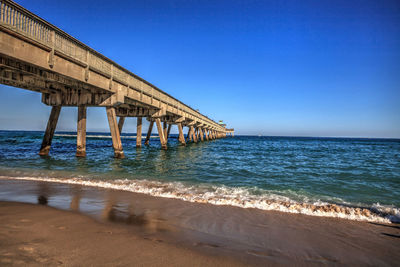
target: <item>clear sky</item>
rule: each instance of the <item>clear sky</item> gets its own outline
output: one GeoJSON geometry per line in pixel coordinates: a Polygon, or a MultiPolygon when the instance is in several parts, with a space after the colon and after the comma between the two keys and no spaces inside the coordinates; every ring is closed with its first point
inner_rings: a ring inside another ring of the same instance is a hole
{"type": "MultiPolygon", "coordinates": [[[[215,120],[222,119],[239,134],[325,136],[400,137],[400,1],[338,1],[313,0],[292,1],[276,0],[211,1],[179,0],[113,1],[87,0],[83,1],[17,0],[17,2],[113,60],[177,98],[215,120]]],[[[41,130],[45,129],[50,108],[40,102],[40,94],[0,85],[0,129],[26,129],[41,130]]],[[[108,126],[104,108],[88,108],[88,131],[108,131],[108,126]]],[[[76,108],[67,108],[62,110],[58,130],[76,130],[76,108]]],[[[128,119],[125,130],[135,133],[135,119],[128,119]]]]}

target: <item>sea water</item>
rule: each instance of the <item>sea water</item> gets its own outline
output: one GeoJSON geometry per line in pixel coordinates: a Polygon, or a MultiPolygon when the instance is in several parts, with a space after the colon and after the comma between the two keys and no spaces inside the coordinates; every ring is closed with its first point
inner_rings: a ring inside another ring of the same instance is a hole
{"type": "Polygon", "coordinates": [[[159,140],[153,135],[148,146],[144,146],[140,149],[136,148],[135,134],[123,134],[122,143],[126,159],[114,159],[111,139],[108,133],[87,133],[87,158],[75,158],[76,144],[76,133],[64,132],[57,132],[53,140],[50,156],[39,156],[38,151],[42,142],[43,132],[10,131],[0,131],[0,179],[20,179],[77,184],[144,193],[155,196],[181,199],[185,201],[271,210],[320,216],[326,216],[357,220],[387,222],[400,222],[400,140],[394,139],[287,137],[236,136],[207,142],[189,143],[186,147],[179,145],[176,135],[171,135],[168,141],[168,150],[161,150],[159,140]]]}

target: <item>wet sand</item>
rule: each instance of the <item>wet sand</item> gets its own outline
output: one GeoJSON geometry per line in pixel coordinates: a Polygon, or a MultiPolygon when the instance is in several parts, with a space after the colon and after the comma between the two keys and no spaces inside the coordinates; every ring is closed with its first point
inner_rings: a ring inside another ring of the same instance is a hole
{"type": "Polygon", "coordinates": [[[126,228],[115,225],[100,223],[86,216],[76,213],[59,210],[49,207],[30,204],[11,202],[0,202],[0,266],[15,265],[23,266],[27,265],[52,266],[62,265],[71,266],[204,266],[208,265],[217,266],[242,266],[230,258],[206,255],[186,248],[163,243],[162,240],[155,240],[139,237],[126,228]]]}
{"type": "Polygon", "coordinates": [[[341,265],[396,266],[400,261],[400,226],[396,224],[381,224],[250,209],[245,209],[236,207],[184,202],[180,200],[154,197],[142,194],[64,184],[14,180],[0,180],[0,200],[32,203],[0,202],[0,265],[16,263],[17,265],[32,264],[44,265],[146,265],[155,266],[166,265],[179,266],[206,265],[214,266],[253,265],[298,265],[302,266],[319,265],[341,265]]]}

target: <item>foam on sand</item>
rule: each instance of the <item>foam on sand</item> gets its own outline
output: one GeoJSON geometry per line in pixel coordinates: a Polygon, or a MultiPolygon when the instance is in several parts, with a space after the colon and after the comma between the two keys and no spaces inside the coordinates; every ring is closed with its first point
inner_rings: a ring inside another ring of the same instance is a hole
{"type": "Polygon", "coordinates": [[[278,211],[315,216],[340,218],[351,220],[383,223],[400,222],[400,209],[398,208],[376,204],[370,207],[358,207],[335,204],[331,204],[318,201],[313,203],[302,203],[277,195],[271,193],[258,195],[251,194],[247,188],[234,188],[223,186],[207,186],[203,185],[189,186],[179,182],[164,182],[144,180],[115,180],[111,181],[97,180],[92,180],[77,178],[60,178],[38,177],[12,177],[0,176],[0,179],[26,180],[79,185],[112,189],[146,194],[158,197],[172,198],[197,203],[206,203],[216,205],[227,205],[245,208],[254,208],[262,210],[278,211]]]}

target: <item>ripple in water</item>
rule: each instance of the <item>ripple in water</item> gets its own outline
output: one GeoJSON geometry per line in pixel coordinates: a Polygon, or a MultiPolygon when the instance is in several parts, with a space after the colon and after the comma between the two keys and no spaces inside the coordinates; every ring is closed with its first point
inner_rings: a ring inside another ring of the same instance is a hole
{"type": "Polygon", "coordinates": [[[75,158],[76,145],[73,133],[60,133],[54,139],[50,158],[36,155],[41,143],[42,132],[0,132],[0,175],[40,180],[82,184],[150,194],[155,196],[177,198],[186,201],[272,210],[313,215],[382,222],[400,221],[400,141],[383,139],[314,138],[276,137],[239,137],[223,139],[180,147],[177,143],[176,136],[172,136],[167,152],[160,149],[159,141],[153,137],[150,146],[136,149],[134,134],[128,134],[122,141],[127,158],[122,160],[114,159],[110,140],[105,133],[90,133],[87,142],[87,158],[75,158]]]}

